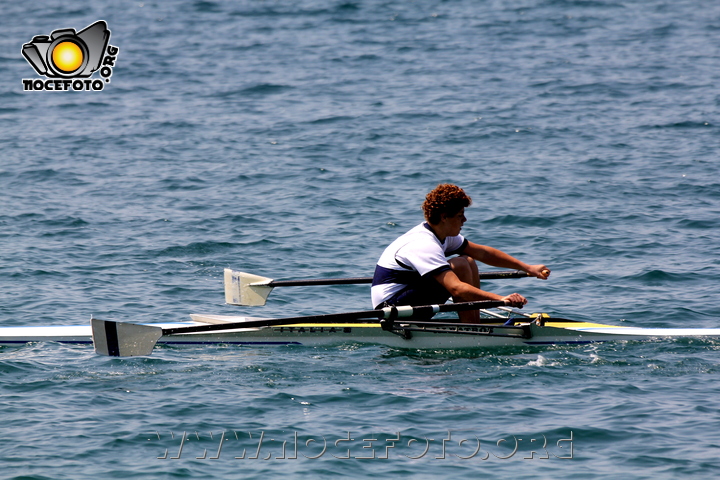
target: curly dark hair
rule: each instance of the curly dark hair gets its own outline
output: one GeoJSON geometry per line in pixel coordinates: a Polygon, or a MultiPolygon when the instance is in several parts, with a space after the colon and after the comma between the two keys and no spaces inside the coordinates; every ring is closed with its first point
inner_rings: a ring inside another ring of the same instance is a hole
{"type": "Polygon", "coordinates": [[[462,188],[452,184],[440,184],[433,190],[427,194],[425,201],[422,206],[426,220],[432,224],[436,224],[440,222],[441,214],[445,213],[448,217],[458,214],[462,209],[471,205],[473,200],[464,192],[462,188]]]}

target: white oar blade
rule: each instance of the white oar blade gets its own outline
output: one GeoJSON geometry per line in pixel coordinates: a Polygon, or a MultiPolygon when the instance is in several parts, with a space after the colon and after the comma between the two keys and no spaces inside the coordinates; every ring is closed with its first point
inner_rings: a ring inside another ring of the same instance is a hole
{"type": "Polygon", "coordinates": [[[96,353],[103,355],[119,357],[140,356],[146,356],[150,355],[156,343],[162,335],[162,328],[158,327],[93,319],[91,321],[93,341],[96,353]]]}
{"type": "Polygon", "coordinates": [[[247,273],[235,271],[226,267],[224,274],[225,300],[227,304],[247,306],[260,306],[265,305],[268,296],[274,287],[268,285],[273,279],[247,273]]]}

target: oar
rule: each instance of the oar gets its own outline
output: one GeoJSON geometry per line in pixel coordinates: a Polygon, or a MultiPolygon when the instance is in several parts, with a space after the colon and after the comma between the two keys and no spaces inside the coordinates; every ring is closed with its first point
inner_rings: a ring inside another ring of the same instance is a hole
{"type": "MultiPolygon", "coordinates": [[[[368,284],[372,282],[372,277],[339,278],[329,279],[290,280],[280,281],[248,273],[235,271],[226,267],[224,274],[225,299],[227,304],[247,306],[261,306],[266,304],[267,298],[274,287],[293,286],[335,285],[348,284],[368,284]]],[[[479,272],[480,280],[529,277],[528,273],[518,270],[479,272]]]]}
{"type": "Polygon", "coordinates": [[[91,320],[94,347],[98,354],[118,357],[150,355],[157,341],[163,336],[193,333],[204,333],[249,328],[254,328],[303,323],[340,323],[361,320],[393,320],[397,318],[412,318],[421,317],[428,318],[438,312],[463,311],[498,307],[506,304],[501,301],[475,301],[437,305],[388,307],[376,310],[270,319],[218,324],[209,324],[185,327],[165,328],[157,326],[135,324],[94,319],[91,320]]]}

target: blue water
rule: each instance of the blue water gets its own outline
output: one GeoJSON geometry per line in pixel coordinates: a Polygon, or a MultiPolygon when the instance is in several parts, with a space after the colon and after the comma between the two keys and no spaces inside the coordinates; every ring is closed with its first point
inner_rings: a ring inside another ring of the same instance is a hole
{"type": "MultiPolygon", "coordinates": [[[[525,0],[520,2],[424,1],[231,1],[20,2],[4,5],[0,49],[0,326],[85,324],[91,316],[131,322],[178,321],[193,313],[285,316],[370,309],[368,286],[301,287],[274,291],[267,307],[241,308],[223,305],[222,271],[226,266],[279,279],[370,275],[384,245],[422,220],[419,206],[426,192],[442,181],[460,184],[474,199],[463,233],[472,240],[553,269],[552,279],[494,281],[485,286],[497,293],[518,291],[530,299],[528,309],[570,318],[641,327],[718,327],[720,260],[720,95],[720,5],[714,2],[525,0]],[[20,54],[22,44],[60,28],[82,28],[103,19],[119,52],[111,80],[101,92],[22,92],[22,78],[40,78],[20,54]]],[[[230,346],[157,348],[151,357],[119,359],[96,356],[89,346],[38,344],[0,349],[0,477],[11,479],[186,478],[509,478],[638,479],[715,478],[720,470],[720,342],[694,339],[562,347],[423,352],[357,345],[327,348],[230,346]]]]}

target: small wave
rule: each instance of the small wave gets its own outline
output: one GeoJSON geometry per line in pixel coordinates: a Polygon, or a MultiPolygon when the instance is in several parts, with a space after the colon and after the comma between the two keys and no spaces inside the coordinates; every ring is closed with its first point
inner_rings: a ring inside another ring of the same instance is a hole
{"type": "Polygon", "coordinates": [[[522,225],[525,227],[535,226],[536,227],[552,227],[556,225],[557,221],[557,217],[541,216],[528,216],[506,215],[502,215],[489,219],[486,223],[501,225],[522,225]]]}
{"type": "Polygon", "coordinates": [[[64,217],[47,219],[42,222],[45,226],[59,227],[68,227],[72,228],[83,227],[91,224],[79,217],[68,216],[64,217]]]}
{"type": "Polygon", "coordinates": [[[543,367],[548,366],[556,366],[560,365],[560,363],[556,361],[551,361],[549,360],[545,357],[541,355],[538,355],[537,359],[528,362],[526,366],[539,366],[543,367]]]}
{"type": "Polygon", "coordinates": [[[624,277],[624,279],[641,283],[648,285],[659,285],[671,282],[684,282],[688,280],[688,274],[686,273],[681,274],[668,272],[659,269],[655,269],[644,273],[636,275],[631,275],[624,277]]]}
{"type": "Polygon", "coordinates": [[[10,186],[33,184],[49,183],[60,184],[64,187],[73,186],[82,186],[89,185],[89,183],[81,179],[81,175],[70,171],[58,170],[51,168],[42,168],[23,171],[16,174],[14,179],[10,181],[10,186]]]}
{"type": "Polygon", "coordinates": [[[682,121],[680,122],[676,122],[665,124],[660,124],[641,126],[640,129],[693,129],[708,128],[713,126],[709,122],[703,121],[682,121]]]}
{"type": "Polygon", "coordinates": [[[219,12],[220,8],[219,4],[215,2],[204,0],[200,1],[194,2],[194,7],[196,11],[201,12],[219,12]]]}
{"type": "Polygon", "coordinates": [[[293,88],[292,86],[284,85],[261,83],[244,88],[217,92],[209,95],[211,97],[225,99],[236,97],[273,95],[283,93],[293,88]]]}
{"type": "Polygon", "coordinates": [[[698,229],[716,229],[720,227],[720,220],[716,219],[702,220],[698,220],[684,219],[676,223],[678,226],[683,228],[698,229]]]}
{"type": "Polygon", "coordinates": [[[332,116],[330,117],[322,118],[310,121],[309,124],[314,125],[331,124],[340,122],[349,121],[353,120],[353,117],[345,116],[332,116]]]}
{"type": "Polygon", "coordinates": [[[274,94],[283,92],[292,88],[292,87],[285,85],[272,84],[268,84],[262,83],[241,90],[242,93],[251,94],[274,94]]]}
{"type": "Polygon", "coordinates": [[[196,258],[199,256],[204,256],[214,254],[238,247],[235,243],[220,242],[194,242],[184,246],[177,246],[169,247],[161,250],[156,254],[159,256],[172,256],[196,258]]]}

